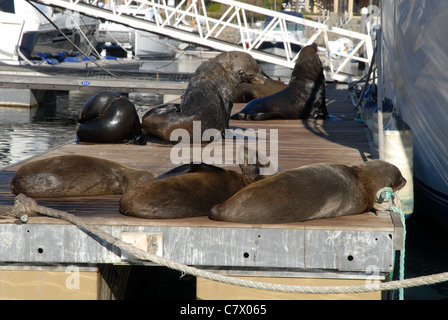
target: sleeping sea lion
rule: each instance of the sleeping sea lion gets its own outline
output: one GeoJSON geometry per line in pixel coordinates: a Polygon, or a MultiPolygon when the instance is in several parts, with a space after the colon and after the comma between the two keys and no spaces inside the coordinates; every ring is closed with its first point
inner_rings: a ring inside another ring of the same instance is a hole
{"type": "Polygon", "coordinates": [[[124,215],[142,218],[157,219],[165,219],[182,218],[198,216],[207,216],[211,208],[215,205],[221,203],[246,186],[253,182],[265,178],[260,173],[260,168],[267,165],[259,163],[260,154],[248,154],[247,151],[244,155],[244,163],[240,164],[242,173],[233,170],[229,170],[203,163],[196,164],[192,163],[179,166],[173,169],[151,181],[139,183],[122,195],[120,202],[120,212],[124,215]],[[255,163],[251,164],[250,157],[257,157],[255,163]]]}
{"type": "Polygon", "coordinates": [[[153,179],[156,175],[149,171],[130,168],[115,162],[103,159],[86,156],[76,155],[68,155],[32,161],[21,166],[14,175],[10,183],[10,187],[15,194],[23,193],[27,196],[35,198],[48,198],[71,197],[89,196],[122,194],[130,187],[140,182],[153,179]]]}
{"type": "Polygon", "coordinates": [[[283,172],[271,177],[253,183],[240,191],[223,203],[212,207],[209,217],[214,220],[257,224],[266,223],[279,223],[300,222],[308,220],[334,217],[346,215],[360,214],[371,210],[374,206],[377,192],[383,188],[389,187],[396,191],[404,187],[406,181],[397,167],[387,162],[379,160],[372,160],[353,167],[334,164],[314,164],[283,172]]]}

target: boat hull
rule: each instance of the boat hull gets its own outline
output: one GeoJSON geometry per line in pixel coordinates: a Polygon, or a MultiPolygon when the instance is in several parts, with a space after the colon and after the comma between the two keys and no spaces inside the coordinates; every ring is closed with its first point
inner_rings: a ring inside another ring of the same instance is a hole
{"type": "MultiPolygon", "coordinates": [[[[89,55],[92,53],[92,48],[88,42],[84,39],[83,39],[78,31],[66,28],[58,30],[32,31],[26,32],[23,34],[20,49],[25,56],[27,58],[31,60],[41,59],[43,53],[48,57],[59,57],[59,52],[64,51],[70,54],[81,51],[89,55]],[[65,38],[62,33],[66,36],[65,38]]],[[[81,30],[92,42],[95,34],[95,25],[81,27],[81,30]]]]}
{"type": "Polygon", "coordinates": [[[448,6],[442,1],[396,0],[384,0],[382,4],[382,48],[381,57],[383,68],[385,95],[392,100],[402,118],[411,128],[413,135],[413,140],[415,199],[415,211],[436,221],[439,226],[448,229],[448,114],[446,107],[448,96],[446,85],[448,78],[448,52],[446,48],[446,31],[448,27],[448,6]]]}

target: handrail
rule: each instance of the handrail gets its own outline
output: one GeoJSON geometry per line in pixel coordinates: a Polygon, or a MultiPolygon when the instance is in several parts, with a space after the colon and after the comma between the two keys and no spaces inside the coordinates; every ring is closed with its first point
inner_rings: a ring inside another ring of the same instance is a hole
{"type": "Polygon", "coordinates": [[[305,46],[314,43],[322,33],[324,40],[318,47],[319,51],[325,54],[327,58],[327,77],[336,80],[342,80],[347,77],[354,78],[358,76],[343,71],[344,67],[351,61],[357,61],[369,65],[373,52],[372,41],[369,35],[355,32],[319,23],[295,16],[232,0],[214,0],[209,2],[219,3],[224,8],[224,12],[219,19],[213,18],[207,13],[204,0],[180,0],[176,6],[169,6],[166,0],[124,0],[124,5],[118,6],[112,0],[107,8],[97,0],[32,0],[45,4],[60,7],[103,19],[127,25],[134,28],[156,33],[184,41],[203,45],[222,51],[238,50],[250,53],[255,59],[287,67],[293,68],[298,56],[292,49],[293,45],[305,46]],[[285,49],[285,56],[269,54],[259,49],[264,40],[274,33],[274,28],[279,28],[280,37],[285,49]],[[341,37],[348,38],[355,44],[352,52],[334,52],[330,45],[329,34],[335,34],[334,38],[341,37]],[[288,22],[299,24],[314,32],[306,41],[291,39],[288,33],[287,26],[288,22]],[[270,24],[261,30],[249,26],[249,14],[261,16],[269,16],[273,18],[270,24]],[[132,6],[138,9],[151,9],[156,13],[154,21],[149,21],[127,13],[132,6]],[[226,28],[238,36],[240,41],[236,42],[223,41],[221,35],[226,28]],[[194,27],[185,24],[186,18],[194,22],[194,27]]]}

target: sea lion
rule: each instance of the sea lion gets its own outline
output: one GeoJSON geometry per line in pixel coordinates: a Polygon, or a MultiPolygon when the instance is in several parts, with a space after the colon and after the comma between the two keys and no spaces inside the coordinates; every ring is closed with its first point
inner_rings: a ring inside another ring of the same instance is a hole
{"type": "Polygon", "coordinates": [[[334,164],[314,164],[283,172],[269,178],[255,182],[240,191],[223,203],[213,207],[209,216],[212,220],[258,224],[263,223],[275,224],[279,223],[300,222],[308,220],[334,217],[346,215],[360,214],[371,210],[374,206],[377,192],[384,187],[389,187],[396,191],[402,188],[407,183],[398,168],[387,162],[379,160],[372,160],[353,167],[334,164]]]}
{"type": "Polygon", "coordinates": [[[193,121],[201,121],[201,134],[208,129],[217,129],[222,133],[228,126],[231,111],[236,87],[243,82],[264,84],[264,80],[261,70],[256,61],[247,53],[232,51],[222,53],[200,65],[192,76],[179,104],[163,104],[148,111],[142,118],[142,127],[145,134],[166,140],[170,140],[171,132],[176,129],[186,129],[192,138],[193,130],[193,121]]]}
{"type": "Polygon", "coordinates": [[[255,99],[260,98],[274,94],[282,90],[288,86],[284,82],[267,78],[265,80],[265,84],[246,83],[242,83],[237,86],[235,96],[233,102],[236,103],[247,103],[255,99]]]}
{"type": "Polygon", "coordinates": [[[17,170],[10,183],[10,186],[14,194],[22,193],[30,197],[37,198],[52,198],[107,195],[122,194],[130,187],[140,182],[153,179],[156,175],[149,171],[130,168],[115,162],[103,159],[79,155],[67,155],[44,159],[30,162],[23,165],[17,170]]]}
{"type": "Polygon", "coordinates": [[[305,47],[301,50],[287,87],[277,93],[250,101],[241,111],[231,116],[231,119],[242,120],[265,120],[273,118],[288,119],[305,119],[310,116],[316,118],[325,119],[329,115],[326,106],[325,79],[322,63],[319,57],[315,46],[311,45],[305,47]]]}
{"type": "Polygon", "coordinates": [[[106,143],[118,143],[129,142],[135,144],[143,144],[142,138],[143,134],[139,118],[134,105],[131,101],[121,94],[111,91],[102,91],[89,99],[82,108],[78,115],[78,125],[76,129],[77,140],[81,142],[106,143]]]}
{"type": "Polygon", "coordinates": [[[120,200],[120,213],[129,216],[152,219],[172,219],[199,216],[207,216],[214,205],[221,203],[246,186],[253,182],[264,178],[258,169],[264,166],[257,160],[253,165],[247,160],[251,158],[245,152],[244,161],[240,166],[242,173],[232,170],[228,170],[204,163],[196,164],[192,163],[179,166],[173,169],[151,181],[139,183],[123,194],[120,200]]]}

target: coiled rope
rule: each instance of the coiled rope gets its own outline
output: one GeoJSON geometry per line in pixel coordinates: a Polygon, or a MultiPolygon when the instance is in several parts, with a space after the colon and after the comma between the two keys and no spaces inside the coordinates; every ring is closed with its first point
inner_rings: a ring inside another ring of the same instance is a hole
{"type": "Polygon", "coordinates": [[[38,205],[36,201],[20,193],[15,199],[14,206],[0,206],[0,214],[15,217],[26,223],[29,216],[35,216],[39,213],[51,217],[65,220],[73,224],[86,233],[92,234],[109,243],[131,254],[139,259],[148,260],[154,263],[191,275],[219,282],[250,288],[288,293],[319,294],[363,293],[384,290],[393,290],[433,284],[448,281],[448,272],[427,276],[418,277],[416,278],[368,285],[348,286],[305,286],[283,285],[253,281],[249,280],[220,275],[215,273],[184,265],[144,251],[109,234],[73,215],[63,211],[53,209],[38,205]]]}

